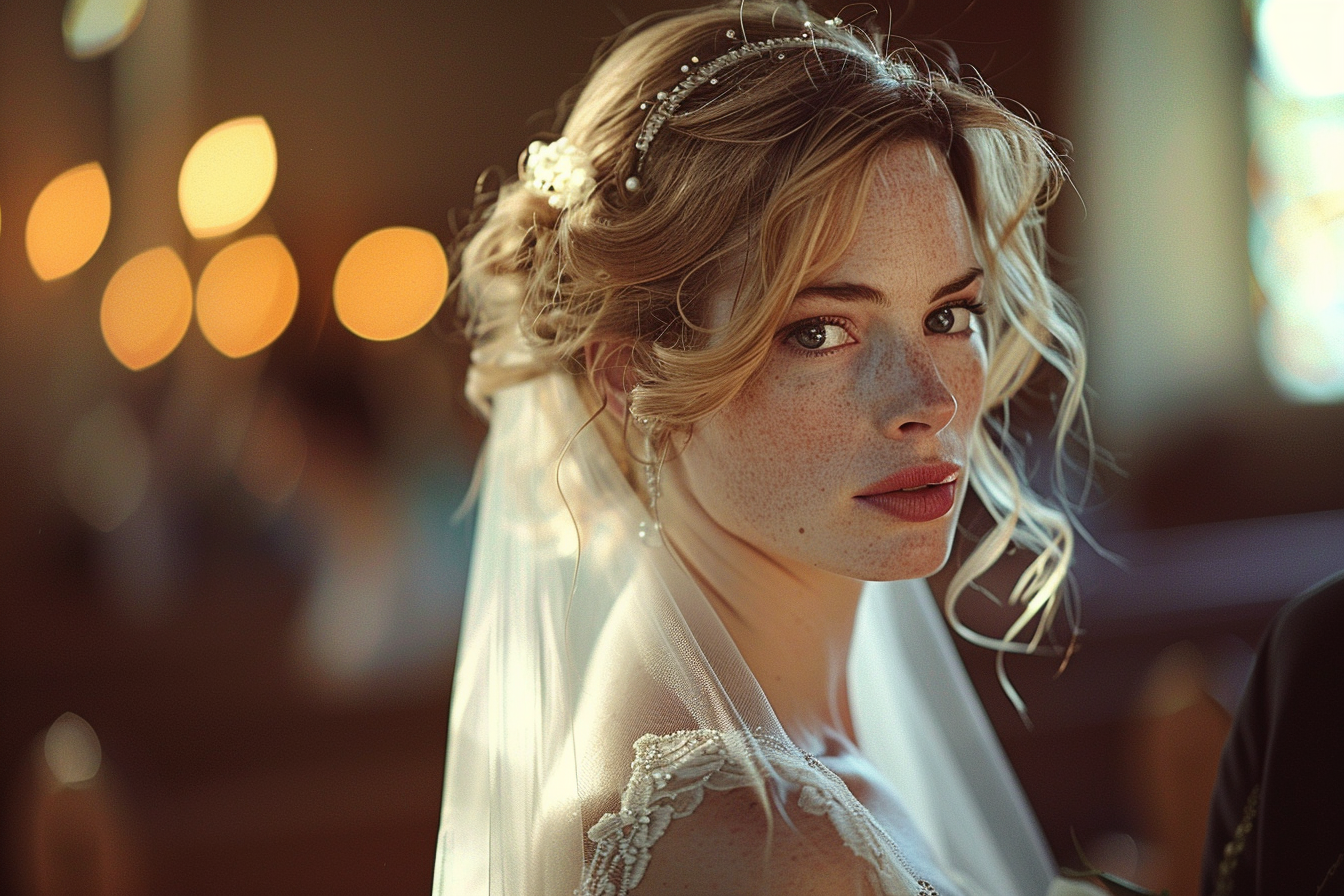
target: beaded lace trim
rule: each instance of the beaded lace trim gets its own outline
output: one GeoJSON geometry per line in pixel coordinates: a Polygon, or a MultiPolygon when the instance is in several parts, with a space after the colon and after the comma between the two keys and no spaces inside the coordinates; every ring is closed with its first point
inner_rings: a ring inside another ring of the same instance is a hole
{"type": "MultiPolygon", "coordinates": [[[[755,779],[749,767],[750,753],[736,739],[742,736],[703,729],[664,735],[646,734],[636,741],[631,777],[622,796],[620,812],[606,813],[587,833],[596,847],[592,863],[588,867],[576,896],[627,896],[640,882],[650,861],[652,848],[673,820],[690,815],[703,799],[705,790],[725,791],[750,784],[755,779]]],[[[774,742],[772,738],[758,738],[759,745],[770,753],[772,770],[799,787],[798,807],[809,814],[828,817],[846,846],[872,866],[883,893],[892,896],[937,896],[936,889],[913,873],[896,846],[836,775],[810,754],[798,761],[796,752],[774,742]]]]}

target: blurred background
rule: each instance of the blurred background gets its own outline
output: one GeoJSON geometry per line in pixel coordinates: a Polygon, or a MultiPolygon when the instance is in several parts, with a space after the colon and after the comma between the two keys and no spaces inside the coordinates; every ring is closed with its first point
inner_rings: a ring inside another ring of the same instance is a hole
{"type": "MultiPolygon", "coordinates": [[[[453,210],[470,207],[476,177],[491,165],[511,169],[530,138],[553,127],[557,93],[580,78],[601,38],[664,4],[652,0],[284,3],[256,0],[4,0],[0,5],[0,729],[0,891],[27,894],[426,894],[430,885],[453,664],[472,519],[456,519],[484,429],[460,396],[467,351],[443,297],[453,210]]],[[[1089,320],[1096,437],[1114,461],[1101,467],[1083,518],[1109,557],[1084,548],[1076,569],[1083,633],[1062,672],[1058,656],[1008,662],[1034,724],[1022,723],[994,681],[991,655],[967,649],[965,658],[1060,862],[1078,866],[1074,837],[1096,865],[1190,895],[1218,751],[1264,624],[1283,601],[1344,563],[1344,0],[903,0],[822,10],[855,21],[869,9],[899,35],[934,40],[1069,142],[1072,177],[1051,221],[1057,277],[1080,299],[1089,320]]],[[[1024,431],[1049,415],[1048,380],[1024,404],[1024,431]]],[[[1003,624],[992,604],[967,602],[971,622],[1003,624]]],[[[1020,561],[1009,558],[986,585],[1001,588],[1020,561]]]]}

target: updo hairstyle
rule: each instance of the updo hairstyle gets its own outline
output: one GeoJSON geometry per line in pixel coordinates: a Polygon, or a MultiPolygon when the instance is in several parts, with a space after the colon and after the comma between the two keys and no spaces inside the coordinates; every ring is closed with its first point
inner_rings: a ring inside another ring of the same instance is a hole
{"type": "MultiPolygon", "coordinates": [[[[1033,651],[1053,619],[1073,548],[1071,514],[1032,493],[1006,428],[1008,404],[1042,360],[1058,370],[1063,383],[1053,438],[1060,454],[1076,417],[1086,423],[1081,393],[1086,354],[1074,305],[1049,278],[1045,261],[1044,213],[1063,183],[1062,165],[1039,127],[1004,108],[984,84],[937,65],[906,45],[870,29],[834,22],[798,3],[734,2],[659,15],[629,26],[600,53],[564,124],[563,135],[591,156],[597,185],[586,201],[559,210],[520,180],[503,183],[461,245],[456,288],[473,351],[466,393],[485,414],[496,390],[559,369],[574,375],[591,401],[601,394],[585,364],[585,347],[598,341],[629,346],[627,410],[659,459],[735,396],[761,368],[793,295],[841,258],[853,237],[884,145],[923,139],[945,157],[967,208],[975,251],[984,270],[985,336],[989,359],[984,414],[970,450],[970,483],[996,522],[953,577],[944,610],[963,637],[1003,652],[1033,651]],[[1008,598],[1025,609],[1002,640],[975,633],[957,620],[956,600],[1015,542],[1037,555],[1008,598]],[[743,44],[808,34],[828,43],[741,60],[693,91],[640,160],[634,142],[658,93],[675,88],[693,57],[704,63],[743,44]],[[736,295],[730,319],[710,327],[706,297],[726,288],[736,295]],[[1026,643],[1016,639],[1035,620],[1026,643]]],[[[654,458],[616,457],[627,468],[654,458]]]]}

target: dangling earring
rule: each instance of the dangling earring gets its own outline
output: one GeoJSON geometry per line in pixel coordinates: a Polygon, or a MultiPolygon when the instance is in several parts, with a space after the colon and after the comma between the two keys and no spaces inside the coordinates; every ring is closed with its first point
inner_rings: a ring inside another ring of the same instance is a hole
{"type": "Polygon", "coordinates": [[[637,459],[644,467],[646,489],[650,519],[639,523],[639,538],[651,544],[661,544],[661,528],[658,511],[658,501],[661,491],[660,479],[661,465],[661,458],[655,450],[653,436],[653,420],[649,417],[638,417],[636,421],[636,426],[642,436],[643,446],[643,459],[637,459]]]}

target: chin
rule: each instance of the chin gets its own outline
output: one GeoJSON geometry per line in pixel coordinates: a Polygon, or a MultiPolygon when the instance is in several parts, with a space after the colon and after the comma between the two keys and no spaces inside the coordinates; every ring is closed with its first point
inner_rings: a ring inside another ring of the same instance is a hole
{"type": "Polygon", "coordinates": [[[901,537],[867,545],[855,550],[852,542],[849,550],[838,550],[816,564],[830,572],[863,581],[892,581],[924,578],[933,575],[943,568],[950,555],[954,529],[952,525],[950,521],[938,521],[943,524],[936,527],[931,524],[928,532],[902,533],[901,537]]]}
{"type": "Polygon", "coordinates": [[[895,521],[878,536],[869,535],[874,540],[862,550],[851,552],[852,571],[843,574],[864,581],[893,581],[926,578],[940,571],[948,563],[965,493],[960,491],[951,511],[944,516],[928,522],[912,523],[895,521]]]}
{"type": "Polygon", "coordinates": [[[851,577],[872,582],[905,580],[926,578],[939,572],[946,564],[950,551],[944,551],[941,555],[926,562],[914,562],[906,561],[889,564],[875,568],[862,570],[864,574],[851,577]]]}

